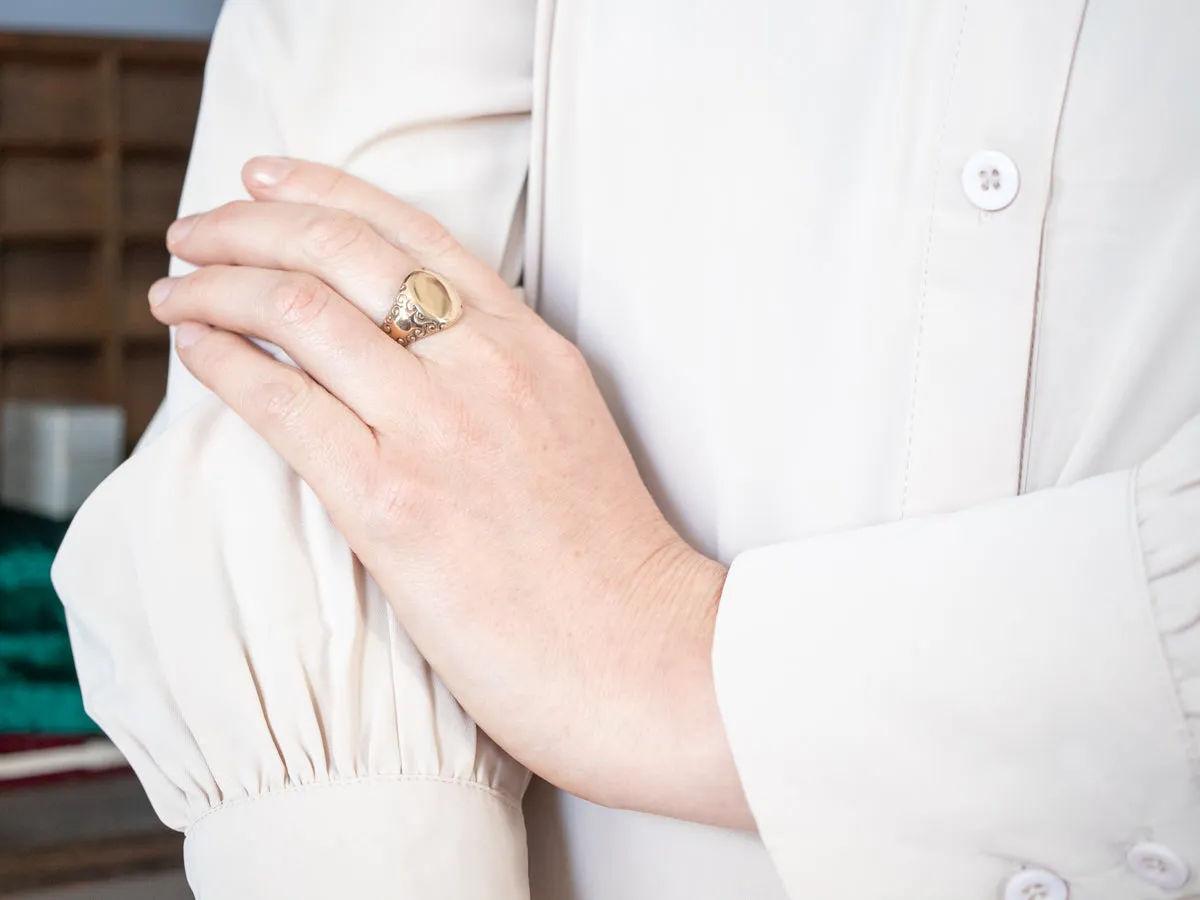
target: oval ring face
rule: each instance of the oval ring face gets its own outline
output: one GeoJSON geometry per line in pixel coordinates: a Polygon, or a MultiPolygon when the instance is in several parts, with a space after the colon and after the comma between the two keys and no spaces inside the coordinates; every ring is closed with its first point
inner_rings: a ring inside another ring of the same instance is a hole
{"type": "Polygon", "coordinates": [[[417,270],[405,281],[417,305],[426,316],[447,324],[455,312],[456,300],[446,282],[434,273],[424,270],[417,270]]]}

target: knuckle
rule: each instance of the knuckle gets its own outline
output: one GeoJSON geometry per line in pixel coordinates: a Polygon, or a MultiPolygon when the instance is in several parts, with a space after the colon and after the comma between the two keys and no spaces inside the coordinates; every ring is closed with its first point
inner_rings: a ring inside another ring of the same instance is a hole
{"type": "Polygon", "coordinates": [[[233,220],[237,219],[250,210],[254,201],[244,200],[234,200],[215,208],[204,216],[204,220],[211,222],[214,227],[219,228],[225,227],[233,220]]]}
{"type": "Polygon", "coordinates": [[[236,199],[226,203],[222,207],[226,214],[233,216],[239,215],[245,212],[253,210],[257,201],[246,199],[236,199]]]}
{"type": "Polygon", "coordinates": [[[363,238],[366,227],[365,222],[357,216],[349,212],[341,210],[325,210],[311,218],[305,227],[304,243],[311,255],[318,260],[336,259],[343,256],[363,238]]]}
{"type": "Polygon", "coordinates": [[[309,325],[320,316],[327,307],[331,298],[329,289],[315,277],[302,274],[296,274],[281,280],[276,287],[273,302],[274,316],[281,324],[290,327],[301,327],[309,325]]]}
{"type": "Polygon", "coordinates": [[[312,388],[306,378],[297,371],[283,373],[261,384],[257,389],[259,406],[266,417],[277,424],[285,426],[292,424],[304,414],[312,400],[312,388]]]}
{"type": "MultiPolygon", "coordinates": [[[[333,168],[312,174],[313,184],[313,194],[316,203],[321,204],[329,201],[342,192],[349,176],[342,169],[333,168]]],[[[295,177],[294,171],[290,177],[295,177]]]]}
{"type": "Polygon", "coordinates": [[[229,347],[219,340],[202,340],[186,348],[186,353],[188,360],[188,365],[200,379],[211,386],[214,375],[229,370],[232,359],[232,354],[229,347]]]}
{"type": "Polygon", "coordinates": [[[458,247],[458,243],[446,227],[433,217],[422,213],[415,216],[411,224],[411,236],[412,246],[419,249],[423,255],[435,258],[442,257],[455,251],[458,247]]]}
{"type": "Polygon", "coordinates": [[[549,355],[564,377],[572,381],[576,381],[581,379],[592,380],[590,367],[581,349],[574,343],[554,332],[553,337],[554,344],[551,349],[549,355]]]}
{"type": "Polygon", "coordinates": [[[229,267],[221,265],[212,265],[196,269],[184,276],[180,286],[185,287],[186,291],[183,296],[190,297],[194,305],[205,307],[214,307],[219,305],[221,300],[227,295],[232,276],[236,276],[236,272],[229,267]]]}

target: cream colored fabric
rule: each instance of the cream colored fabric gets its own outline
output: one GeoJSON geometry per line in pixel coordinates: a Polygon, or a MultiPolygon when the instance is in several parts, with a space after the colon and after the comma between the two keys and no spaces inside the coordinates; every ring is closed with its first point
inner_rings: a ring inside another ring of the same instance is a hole
{"type": "MultiPolygon", "coordinates": [[[[513,276],[514,249],[524,246],[524,284],[543,314],[586,351],[653,490],[678,528],[699,548],[731,564],[714,653],[722,709],[762,839],[593,806],[536,784],[526,803],[532,895],[539,900],[995,900],[1023,867],[1053,870],[1083,900],[1182,898],[1200,893],[1200,10],[1191,0],[816,3],[809,0],[229,1],[216,45],[184,207],[191,212],[237,194],[236,169],[250,153],[283,151],[346,165],[433,211],[469,245],[513,276]],[[963,191],[973,157],[1001,151],[1021,174],[1012,205],[985,213],[963,191]],[[1180,890],[1159,890],[1130,870],[1125,853],[1138,841],[1169,846],[1191,868],[1180,890]]],[[[387,615],[367,582],[321,581],[320,601],[349,611],[340,621],[314,613],[279,587],[303,580],[253,554],[287,556],[302,572],[325,572],[346,558],[338,536],[312,527],[320,508],[261,446],[231,466],[215,436],[239,427],[177,367],[155,437],[84,509],[55,570],[75,628],[88,705],[131,748],[161,810],[189,797],[177,825],[220,805],[211,781],[270,810],[280,782],[248,776],[268,765],[281,778],[311,770],[253,737],[252,719],[292,722],[293,745],[313,755],[323,746],[314,707],[335,721],[353,707],[341,668],[289,663],[335,622],[387,615]],[[281,700],[226,683],[248,669],[233,651],[248,646],[245,622],[217,615],[202,631],[205,608],[276,618],[269,644],[281,700]],[[240,701],[247,734],[196,730],[198,753],[176,734],[180,696],[205,723],[240,701]],[[151,502],[151,483],[221,471],[221,486],[176,507],[151,502]],[[197,637],[150,653],[140,635],[178,628],[197,637]],[[237,525],[248,496],[259,499],[252,528],[237,525]],[[84,621],[105,623],[92,639],[80,640],[84,621]]],[[[345,842],[301,857],[348,896],[408,896],[445,858],[425,851],[461,822],[459,857],[498,872],[517,859],[502,802],[422,840],[390,824],[391,809],[346,797],[343,817],[315,795],[289,793],[282,835],[268,819],[225,806],[203,820],[187,840],[193,884],[245,877],[210,896],[294,896],[288,881],[228,848],[259,840],[278,855],[311,836],[320,844],[332,818],[390,832],[395,871],[361,870],[345,842]],[[493,828],[502,852],[483,851],[479,829],[493,828]]],[[[391,743],[424,747],[434,734],[488,749],[412,769],[450,772],[513,797],[521,774],[498,760],[453,706],[400,721],[391,743]]],[[[430,697],[395,677],[385,690],[396,710],[428,710],[430,697]]],[[[400,634],[384,645],[406,661],[399,673],[424,672],[400,634]]],[[[482,879],[458,896],[508,896],[482,879]]]]}
{"type": "MultiPolygon", "coordinates": [[[[163,821],[184,832],[188,880],[199,899],[390,897],[418,900],[527,899],[526,837],[520,803],[529,775],[476,728],[417,652],[308,487],[252,431],[181,368],[173,365],[167,400],[137,452],[80,510],[55,564],[54,579],[67,611],[86,707],[129,758],[163,821]]],[[[483,32],[453,4],[394,3],[384,22],[375,3],[300,4],[229,0],[214,39],[198,128],[181,207],[193,213],[242,196],[240,167],[252,154],[279,153],[336,161],[437,211],[482,256],[499,267],[524,182],[529,117],[505,114],[528,107],[530,6],[524,3],[492,3],[503,22],[483,32]],[[404,135],[402,154],[372,146],[382,130],[404,135]],[[404,92],[378,77],[381,65],[396,75],[406,66],[404,92]],[[467,57],[449,60],[440,48],[460,45],[467,57]],[[506,27],[525,40],[507,40],[506,27]]]]}

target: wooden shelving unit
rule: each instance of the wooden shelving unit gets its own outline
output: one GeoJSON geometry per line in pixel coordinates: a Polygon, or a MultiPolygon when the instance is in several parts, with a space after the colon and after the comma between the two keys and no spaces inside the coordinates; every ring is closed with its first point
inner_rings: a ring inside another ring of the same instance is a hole
{"type": "Polygon", "coordinates": [[[124,404],[130,445],[141,435],[164,391],[168,345],[166,330],[149,315],[144,295],[151,282],[168,270],[162,235],[175,214],[198,109],[206,44],[46,35],[0,34],[0,397],[124,404]]]}
{"type": "Polygon", "coordinates": [[[0,790],[0,897],[17,896],[36,889],[79,885],[80,896],[120,896],[102,888],[113,879],[156,872],[178,871],[182,864],[182,836],[161,826],[136,778],[130,773],[101,778],[49,783],[0,790]]]}

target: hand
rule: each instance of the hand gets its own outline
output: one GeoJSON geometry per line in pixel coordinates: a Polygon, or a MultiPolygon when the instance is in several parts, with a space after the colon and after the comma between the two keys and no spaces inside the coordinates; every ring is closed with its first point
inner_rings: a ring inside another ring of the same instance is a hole
{"type": "Polygon", "coordinates": [[[171,252],[202,267],[181,279],[164,279],[150,290],[155,315],[176,331],[182,363],[260,433],[316,492],[422,652],[469,713],[508,752],[550,782],[596,802],[729,826],[752,827],[717,708],[710,659],[716,610],[726,570],[689,547],[662,517],[640,476],[579,350],[548,327],[513,291],[430,218],[378,189],[326,166],[265,158],[249,163],[243,177],[256,201],[238,202],[174,224],[167,238],[171,252]],[[461,323],[404,349],[378,327],[405,276],[419,267],[433,269],[458,288],[466,306],[461,323]],[[239,335],[262,338],[283,348],[300,368],[278,362],[239,335]]]}

